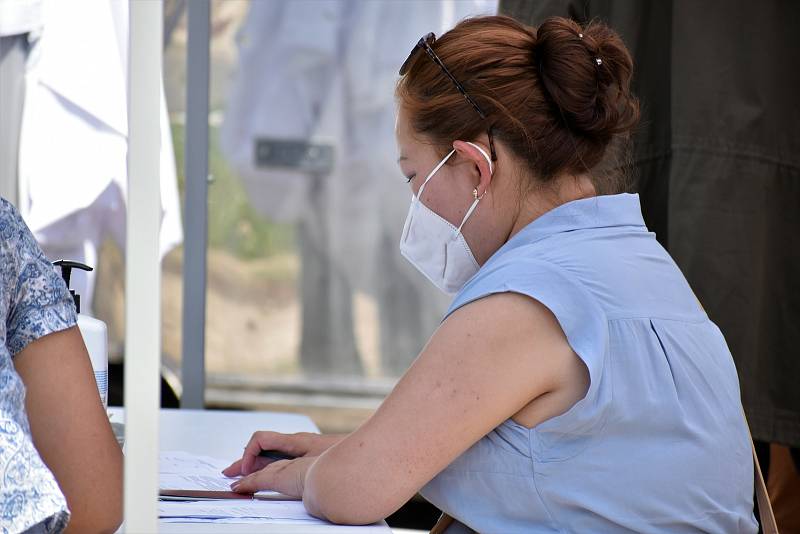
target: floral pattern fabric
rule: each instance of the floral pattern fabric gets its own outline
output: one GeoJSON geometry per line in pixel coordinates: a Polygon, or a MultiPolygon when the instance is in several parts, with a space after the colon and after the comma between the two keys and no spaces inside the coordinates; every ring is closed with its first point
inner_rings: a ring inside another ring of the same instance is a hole
{"type": "Polygon", "coordinates": [[[35,528],[40,532],[61,532],[67,524],[69,513],[65,499],[52,473],[46,466],[34,446],[25,409],[25,387],[13,364],[13,358],[31,342],[48,334],[66,329],[76,324],[76,315],[71,297],[64,283],[41,251],[33,236],[13,206],[4,199],[0,199],[0,428],[0,534],[20,533],[35,528]]]}

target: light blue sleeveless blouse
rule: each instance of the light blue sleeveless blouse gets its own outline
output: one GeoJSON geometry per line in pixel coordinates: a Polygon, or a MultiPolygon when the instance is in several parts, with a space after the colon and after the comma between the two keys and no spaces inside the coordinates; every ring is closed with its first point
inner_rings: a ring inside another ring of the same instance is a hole
{"type": "Polygon", "coordinates": [[[722,333],[702,310],[682,273],[643,222],[638,195],[622,194],[572,201],[547,212],[512,237],[459,292],[447,313],[493,293],[514,292],[527,295],[542,303],[556,316],[571,346],[588,368],[591,381],[587,395],[568,411],[529,430],[509,419],[476,443],[423,488],[421,495],[468,527],[482,533],[550,533],[669,532],[754,533],[758,530],[753,514],[753,469],[750,440],[742,415],[738,376],[722,333]]]}

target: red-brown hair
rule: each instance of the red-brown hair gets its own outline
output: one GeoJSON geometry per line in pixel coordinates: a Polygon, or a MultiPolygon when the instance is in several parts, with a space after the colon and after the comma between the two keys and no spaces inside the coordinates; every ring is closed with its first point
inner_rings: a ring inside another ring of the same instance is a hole
{"type": "Polygon", "coordinates": [[[445,152],[456,139],[473,140],[492,127],[493,135],[530,169],[539,183],[545,183],[562,174],[590,172],[599,194],[620,192],[626,188],[625,178],[620,170],[622,154],[618,147],[625,144],[639,118],[639,101],[629,92],[633,60],[619,36],[604,24],[595,22],[583,27],[571,20],[557,17],[548,18],[537,29],[503,16],[467,18],[436,40],[432,48],[488,117],[484,122],[439,68],[422,50],[418,52],[396,88],[399,102],[408,112],[413,130],[445,152]]]}

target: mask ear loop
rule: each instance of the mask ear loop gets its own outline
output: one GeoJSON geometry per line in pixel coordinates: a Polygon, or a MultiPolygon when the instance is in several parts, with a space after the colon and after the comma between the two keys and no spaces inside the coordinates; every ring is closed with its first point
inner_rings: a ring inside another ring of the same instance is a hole
{"type": "Polygon", "coordinates": [[[480,197],[476,198],[471,205],[466,214],[461,224],[454,233],[453,237],[456,237],[461,231],[464,225],[477,206],[483,195],[480,197]]]}
{"type": "MultiPolygon", "coordinates": [[[[485,194],[485,190],[483,195],[477,196],[477,188],[475,191],[476,195],[475,199],[466,213],[461,223],[453,235],[455,238],[461,231],[466,222],[476,208],[479,202],[485,194]]],[[[490,171],[490,175],[493,174],[493,165],[490,157],[481,147],[476,144],[471,142],[466,142],[470,145],[477,149],[484,157],[488,162],[490,171]]]]}
{"type": "Polygon", "coordinates": [[[439,162],[429,174],[421,186],[416,196],[421,203],[421,197],[425,188],[427,184],[430,180],[435,174],[449,159],[455,152],[455,149],[453,149],[439,162]]]}
{"type": "Polygon", "coordinates": [[[470,145],[479,151],[484,157],[487,161],[489,166],[490,171],[490,175],[493,175],[493,163],[491,159],[484,149],[475,143],[469,142],[466,143],[470,145]]]}

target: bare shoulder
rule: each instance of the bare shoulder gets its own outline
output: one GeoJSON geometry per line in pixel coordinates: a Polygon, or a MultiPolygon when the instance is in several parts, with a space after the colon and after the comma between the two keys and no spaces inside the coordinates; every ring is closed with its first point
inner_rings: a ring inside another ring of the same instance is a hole
{"type": "Polygon", "coordinates": [[[444,340],[458,338],[470,339],[475,346],[487,350],[492,360],[499,363],[506,359],[527,361],[541,373],[547,375],[551,387],[555,387],[569,377],[576,361],[580,363],[555,315],[541,302],[526,295],[512,292],[504,292],[490,295],[470,303],[457,310],[444,321],[434,338],[440,337],[444,340]]]}
{"type": "Polygon", "coordinates": [[[502,358],[506,354],[519,353],[520,361],[514,364],[522,373],[526,368],[531,373],[541,373],[545,382],[533,393],[526,404],[509,417],[524,426],[531,428],[549,419],[564,413],[585,396],[589,386],[589,373],[587,367],[573,349],[555,315],[542,303],[526,295],[508,292],[495,294],[479,300],[464,308],[465,315],[489,317],[497,339],[491,343],[500,345],[504,341],[512,345],[505,350],[493,353],[502,358]]]}

